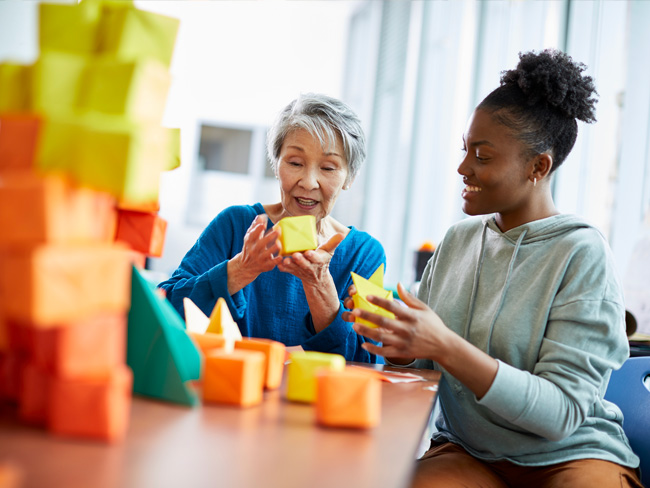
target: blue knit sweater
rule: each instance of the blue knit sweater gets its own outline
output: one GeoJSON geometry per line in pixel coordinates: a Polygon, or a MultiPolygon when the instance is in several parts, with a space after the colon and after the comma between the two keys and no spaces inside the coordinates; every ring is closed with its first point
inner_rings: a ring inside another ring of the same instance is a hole
{"type": "MultiPolygon", "coordinates": [[[[183,298],[188,296],[207,316],[211,313],[218,297],[223,297],[240,328],[243,336],[272,339],[290,346],[301,345],[303,349],[342,354],[347,360],[376,363],[384,360],[367,352],[360,345],[367,340],[356,334],[349,323],[342,320],[341,314],[344,310],[342,301],[337,315],[333,322],[320,332],[316,333],[300,279],[290,274],[281,272],[277,268],[259,275],[256,280],[231,296],[227,288],[227,262],[242,250],[245,234],[256,215],[265,213],[262,205],[258,203],[252,206],[232,206],[221,212],[207,227],[194,245],[188,252],[170,279],[159,284],[176,310],[184,317],[183,298]]],[[[337,248],[331,261],[329,268],[341,301],[347,294],[347,289],[352,283],[350,274],[351,270],[367,279],[386,259],[381,243],[366,233],[350,226],[350,232],[337,248]]],[[[269,221],[269,229],[275,224],[269,221]]]]}

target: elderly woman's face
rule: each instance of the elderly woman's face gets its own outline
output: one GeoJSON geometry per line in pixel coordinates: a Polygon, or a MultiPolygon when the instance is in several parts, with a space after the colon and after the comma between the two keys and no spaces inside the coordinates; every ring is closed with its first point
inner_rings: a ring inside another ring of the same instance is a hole
{"type": "Polygon", "coordinates": [[[280,181],[282,206],[287,213],[292,216],[307,215],[314,215],[317,222],[330,214],[348,175],[348,169],[341,142],[337,140],[335,146],[323,148],[319,140],[303,129],[298,129],[288,134],[283,143],[277,163],[277,175],[280,181]]]}

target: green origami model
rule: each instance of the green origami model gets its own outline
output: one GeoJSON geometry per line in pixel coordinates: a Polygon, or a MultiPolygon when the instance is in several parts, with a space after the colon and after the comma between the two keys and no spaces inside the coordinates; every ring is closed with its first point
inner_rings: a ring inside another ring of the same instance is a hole
{"type": "Polygon", "coordinates": [[[132,300],[128,318],[127,363],[133,372],[133,389],[134,393],[191,406],[199,404],[198,395],[187,382],[201,378],[201,354],[186,332],[183,320],[167,300],[158,295],[153,284],[150,283],[133,267],[132,282],[132,300]]]}

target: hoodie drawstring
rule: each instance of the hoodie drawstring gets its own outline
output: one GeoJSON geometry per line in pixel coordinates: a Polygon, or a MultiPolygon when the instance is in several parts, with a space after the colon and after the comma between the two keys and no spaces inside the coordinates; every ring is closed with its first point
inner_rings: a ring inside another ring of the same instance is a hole
{"type": "Polygon", "coordinates": [[[485,246],[485,241],[487,229],[487,221],[484,225],[481,238],[481,245],[479,253],[479,261],[476,268],[474,278],[472,292],[470,299],[470,305],[467,322],[466,322],[463,336],[467,340],[469,340],[469,332],[474,309],[480,275],[480,271],[482,267],[486,251],[485,246]]]}

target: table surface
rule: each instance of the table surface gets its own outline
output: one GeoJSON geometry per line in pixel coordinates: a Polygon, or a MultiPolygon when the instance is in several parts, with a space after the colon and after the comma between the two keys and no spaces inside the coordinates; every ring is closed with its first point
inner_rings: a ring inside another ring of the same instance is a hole
{"type": "Polygon", "coordinates": [[[15,412],[6,408],[0,415],[0,461],[9,461],[21,468],[25,475],[23,487],[91,487],[95,488],[136,487],[253,487],[312,488],[325,487],[384,488],[409,486],[417,450],[422,440],[435,399],[439,373],[425,370],[408,370],[427,380],[411,383],[382,383],[382,416],[379,426],[368,430],[329,428],[316,425],[314,406],[286,401],[284,397],[285,385],[275,391],[266,391],[262,405],[244,408],[205,404],[194,409],[141,397],[133,397],[129,430],[124,441],[115,445],[57,437],[42,429],[31,427],[16,421],[15,412]]]}

